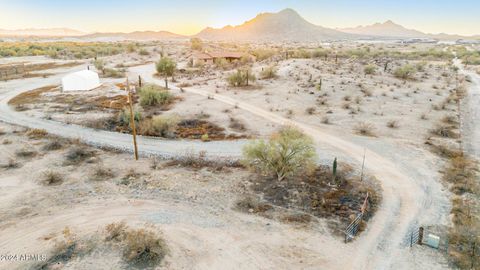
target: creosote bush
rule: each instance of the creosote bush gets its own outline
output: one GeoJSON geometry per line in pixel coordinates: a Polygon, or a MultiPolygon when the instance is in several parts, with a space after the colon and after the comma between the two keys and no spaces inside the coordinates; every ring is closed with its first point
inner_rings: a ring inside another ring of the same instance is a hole
{"type": "Polygon", "coordinates": [[[370,65],[366,65],[364,68],[364,70],[365,74],[370,75],[375,74],[376,72],[376,66],[372,64],[368,64],[370,65]]]}
{"type": "Polygon", "coordinates": [[[174,98],[172,94],[168,91],[156,85],[152,84],[147,84],[140,89],[139,94],[140,100],[140,104],[144,107],[160,105],[165,105],[170,104],[173,100],[174,98]]]}
{"type": "Polygon", "coordinates": [[[364,122],[359,122],[354,128],[355,132],[360,135],[367,136],[375,136],[374,130],[375,132],[375,128],[372,124],[364,122]]]}
{"type": "Polygon", "coordinates": [[[57,185],[62,183],[63,181],[63,175],[57,172],[50,170],[49,170],[42,173],[41,183],[42,183],[45,185],[57,185]]]}
{"type": "Polygon", "coordinates": [[[394,71],[394,76],[400,79],[406,80],[413,79],[417,70],[415,67],[409,64],[407,64],[403,66],[398,68],[394,71]]]}
{"type": "Polygon", "coordinates": [[[255,81],[256,79],[255,75],[249,70],[237,70],[236,72],[227,77],[227,81],[231,87],[236,87],[246,86],[250,83],[255,81]]]}
{"type": "Polygon", "coordinates": [[[283,127],[280,131],[272,135],[268,141],[262,140],[258,140],[246,145],[243,151],[243,161],[244,165],[251,168],[264,175],[274,175],[280,181],[289,176],[312,170],[315,162],[316,156],[315,148],[312,139],[294,127],[283,127]]]}
{"type": "Polygon", "coordinates": [[[277,68],[274,66],[270,66],[265,68],[260,72],[260,77],[263,79],[272,79],[277,77],[277,68]]]}
{"type": "Polygon", "coordinates": [[[123,223],[113,223],[106,226],[105,232],[106,236],[104,240],[119,243],[123,250],[123,258],[125,261],[133,266],[144,269],[145,268],[153,267],[161,262],[168,253],[168,248],[161,235],[150,229],[132,229],[130,228],[122,222],[123,223]]]}

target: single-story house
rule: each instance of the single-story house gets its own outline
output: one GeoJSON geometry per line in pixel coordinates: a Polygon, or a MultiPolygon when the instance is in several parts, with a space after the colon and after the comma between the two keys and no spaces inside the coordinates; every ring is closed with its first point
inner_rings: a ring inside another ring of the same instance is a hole
{"type": "Polygon", "coordinates": [[[101,85],[98,74],[96,72],[89,70],[84,70],[72,73],[67,75],[62,78],[62,85],[63,91],[82,91],[95,89],[101,85]]]}

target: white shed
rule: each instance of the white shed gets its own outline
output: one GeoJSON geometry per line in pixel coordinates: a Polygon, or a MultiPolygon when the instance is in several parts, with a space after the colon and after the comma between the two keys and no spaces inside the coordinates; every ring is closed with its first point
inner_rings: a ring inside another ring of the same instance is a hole
{"type": "Polygon", "coordinates": [[[89,70],[82,70],[84,71],[79,71],[67,75],[62,78],[62,83],[63,91],[74,91],[91,90],[100,86],[100,82],[98,74],[96,72],[89,70]]]}

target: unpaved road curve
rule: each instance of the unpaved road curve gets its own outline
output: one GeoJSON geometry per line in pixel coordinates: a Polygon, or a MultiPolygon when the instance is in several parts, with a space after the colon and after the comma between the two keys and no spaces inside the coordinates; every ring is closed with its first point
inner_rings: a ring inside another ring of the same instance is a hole
{"type": "MultiPolygon", "coordinates": [[[[373,151],[367,150],[368,162],[367,166],[370,172],[380,180],[383,190],[383,203],[367,229],[356,242],[345,246],[345,250],[354,251],[354,256],[344,260],[344,265],[338,269],[387,269],[392,268],[392,260],[401,254],[403,240],[411,224],[415,222],[419,215],[425,195],[414,181],[398,169],[393,161],[373,151]]],[[[24,113],[20,113],[13,110],[8,106],[8,100],[22,92],[46,85],[57,83],[61,75],[57,75],[46,79],[31,79],[19,81],[9,87],[9,91],[0,93],[0,120],[33,128],[43,128],[56,135],[73,138],[80,138],[86,142],[95,145],[107,146],[124,149],[131,149],[131,136],[112,132],[100,131],[73,125],[67,125],[52,121],[30,117],[24,113]]],[[[314,138],[318,143],[330,145],[356,160],[360,164],[363,158],[364,148],[354,143],[339,138],[314,127],[285,118],[247,103],[236,100],[229,97],[197,89],[185,89],[185,91],[212,98],[227,104],[235,105],[239,108],[281,125],[295,125],[314,138]]],[[[245,141],[212,142],[208,143],[189,141],[169,141],[150,138],[140,137],[139,142],[141,153],[168,156],[180,154],[191,149],[198,151],[206,151],[208,155],[225,157],[238,156],[245,141]]],[[[132,68],[133,73],[137,72],[148,81],[162,83],[152,77],[153,65],[132,68]]]]}
{"type": "MultiPolygon", "coordinates": [[[[132,136],[127,134],[92,129],[76,125],[71,125],[65,124],[55,121],[31,117],[24,113],[18,112],[14,110],[8,105],[8,101],[20,93],[48,85],[59,84],[61,76],[68,72],[80,69],[77,67],[60,74],[46,78],[34,78],[23,80],[9,81],[7,86],[0,85],[1,88],[5,87],[9,91],[3,91],[0,87],[0,121],[19,125],[31,128],[38,128],[47,130],[49,133],[68,138],[78,138],[91,145],[112,147],[128,151],[132,151],[132,136]]],[[[245,144],[246,140],[201,142],[200,141],[184,140],[174,141],[138,136],[139,149],[142,155],[155,155],[169,157],[185,154],[195,150],[195,152],[206,151],[210,157],[236,157],[240,156],[242,147],[245,144]]]]}
{"type": "MultiPolygon", "coordinates": [[[[367,150],[368,162],[368,169],[380,180],[383,190],[383,200],[382,205],[369,225],[368,229],[351,247],[356,250],[355,256],[345,261],[345,269],[387,269],[391,267],[391,260],[397,256],[410,227],[416,220],[422,207],[424,193],[414,191],[420,189],[411,178],[401,173],[393,162],[372,151],[367,150]]],[[[222,95],[203,90],[185,87],[184,91],[208,97],[237,107],[281,125],[293,125],[301,129],[318,143],[327,144],[354,158],[360,165],[363,159],[364,148],[360,146],[331,135],[317,128],[285,118],[276,114],[244,102],[222,95]]],[[[156,79],[152,76],[154,72],[153,65],[141,66],[131,69],[132,73],[142,76],[147,81],[162,84],[161,80],[156,79]]]]}

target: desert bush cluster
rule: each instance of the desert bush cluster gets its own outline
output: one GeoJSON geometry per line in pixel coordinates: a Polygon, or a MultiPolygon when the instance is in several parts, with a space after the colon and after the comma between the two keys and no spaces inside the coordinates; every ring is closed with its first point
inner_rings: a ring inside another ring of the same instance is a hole
{"type": "Polygon", "coordinates": [[[94,58],[98,56],[107,56],[119,54],[127,51],[128,44],[126,43],[88,42],[0,42],[0,56],[3,57],[28,56],[36,56],[41,55],[48,56],[55,59],[59,58],[64,59],[79,59],[94,58]]]}

